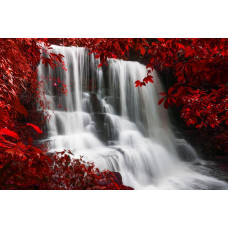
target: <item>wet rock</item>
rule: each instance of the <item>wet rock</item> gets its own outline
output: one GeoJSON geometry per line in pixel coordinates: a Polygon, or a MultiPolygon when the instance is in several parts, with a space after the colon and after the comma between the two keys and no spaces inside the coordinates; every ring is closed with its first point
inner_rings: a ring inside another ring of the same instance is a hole
{"type": "Polygon", "coordinates": [[[100,100],[98,99],[96,94],[91,93],[90,98],[92,106],[92,109],[93,113],[102,113],[102,105],[100,100]]]}
{"type": "Polygon", "coordinates": [[[175,143],[177,150],[179,156],[183,161],[190,162],[197,160],[198,156],[195,150],[186,140],[182,139],[176,139],[175,143]]]}
{"type": "Polygon", "coordinates": [[[97,133],[99,137],[103,142],[107,143],[110,141],[114,141],[118,139],[118,135],[116,130],[107,114],[103,113],[93,113],[92,116],[93,121],[97,124],[96,125],[97,133]]]}

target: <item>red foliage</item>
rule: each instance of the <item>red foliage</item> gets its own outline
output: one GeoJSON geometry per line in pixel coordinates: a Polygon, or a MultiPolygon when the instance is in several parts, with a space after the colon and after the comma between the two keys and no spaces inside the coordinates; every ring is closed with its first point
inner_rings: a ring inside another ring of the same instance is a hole
{"type": "Polygon", "coordinates": [[[95,167],[93,163],[85,162],[81,159],[73,159],[70,157],[71,151],[56,152],[52,157],[42,154],[42,150],[38,151],[36,147],[31,146],[27,146],[22,153],[15,151],[11,153],[7,151],[0,153],[0,189],[36,189],[43,190],[41,189],[56,190],[131,190],[132,188],[122,185],[115,174],[109,171],[105,171],[101,172],[95,167]]]}
{"type": "Polygon", "coordinates": [[[164,105],[167,108],[172,105],[181,106],[181,117],[185,120],[187,125],[194,125],[196,128],[222,126],[220,125],[225,124],[228,119],[227,109],[228,107],[228,89],[227,84],[228,80],[227,75],[227,39],[165,39],[159,40],[153,43],[149,50],[151,57],[149,67],[153,66],[159,69],[171,68],[173,71],[177,80],[175,84],[169,89],[168,94],[160,94],[165,96],[164,105]],[[157,53],[162,53],[158,55],[157,53]]]}

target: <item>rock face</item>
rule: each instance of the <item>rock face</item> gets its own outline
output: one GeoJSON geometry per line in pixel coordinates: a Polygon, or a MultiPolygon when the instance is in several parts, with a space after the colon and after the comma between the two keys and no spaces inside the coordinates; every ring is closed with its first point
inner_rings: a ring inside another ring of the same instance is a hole
{"type": "Polygon", "coordinates": [[[111,118],[105,113],[96,113],[92,114],[92,116],[93,121],[96,123],[97,130],[96,131],[99,137],[104,143],[109,144],[110,142],[118,139],[118,133],[115,129],[112,122],[111,118]]]}
{"type": "Polygon", "coordinates": [[[93,113],[102,113],[103,109],[102,111],[102,105],[100,100],[98,99],[96,94],[92,93],[90,95],[90,102],[92,106],[92,109],[93,113]]]}

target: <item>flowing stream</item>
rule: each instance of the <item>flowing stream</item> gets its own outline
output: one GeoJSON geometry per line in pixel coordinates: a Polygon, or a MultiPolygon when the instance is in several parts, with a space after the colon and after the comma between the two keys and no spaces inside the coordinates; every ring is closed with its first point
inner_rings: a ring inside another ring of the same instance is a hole
{"type": "Polygon", "coordinates": [[[228,189],[228,183],[213,176],[213,170],[207,166],[206,162],[199,159],[194,148],[183,139],[178,139],[171,130],[168,115],[163,106],[158,106],[159,92],[164,91],[155,71],[153,71],[154,83],[141,88],[134,88],[134,81],[141,80],[147,75],[145,66],[137,62],[109,59],[106,67],[98,68],[99,62],[93,55],[88,55],[88,51],[83,48],[53,46],[53,52],[64,54],[67,71],[58,68],[53,71],[50,67],[46,67],[41,63],[39,67],[39,77],[41,81],[48,76],[44,81],[44,87],[45,97],[50,103],[48,110],[51,117],[47,124],[49,146],[50,152],[59,151],[64,149],[71,150],[76,158],[83,156],[85,160],[94,162],[100,170],[106,169],[120,173],[124,184],[137,189],[228,189]],[[67,95],[58,92],[59,86],[55,83],[59,80],[66,84],[68,91],[67,95]]]}

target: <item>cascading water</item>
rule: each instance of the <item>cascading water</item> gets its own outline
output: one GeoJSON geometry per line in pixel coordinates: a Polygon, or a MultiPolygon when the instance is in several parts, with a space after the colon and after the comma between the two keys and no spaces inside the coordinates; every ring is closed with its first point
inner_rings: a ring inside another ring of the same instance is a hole
{"type": "Polygon", "coordinates": [[[44,84],[45,97],[50,103],[49,113],[51,117],[48,123],[49,142],[50,152],[59,151],[63,149],[71,150],[75,157],[83,156],[86,160],[94,162],[100,170],[107,169],[113,171],[120,172],[124,184],[139,189],[221,189],[228,188],[227,183],[207,175],[207,168],[203,167],[203,174],[201,170],[202,163],[191,146],[185,140],[176,138],[170,128],[167,114],[163,107],[157,105],[159,92],[163,90],[155,72],[153,72],[155,83],[142,88],[134,88],[134,81],[145,78],[146,72],[145,66],[137,62],[109,59],[106,69],[98,68],[99,62],[93,55],[88,56],[88,51],[83,48],[53,46],[53,52],[63,54],[67,70],[58,69],[54,71],[41,64],[39,68],[39,77],[50,76],[63,81],[67,86],[68,92],[67,96],[63,94],[58,95],[52,81],[46,80],[44,84]],[[180,153],[185,155],[190,162],[188,163],[181,160],[180,153]],[[197,171],[194,171],[194,162],[198,164],[197,171]]]}

